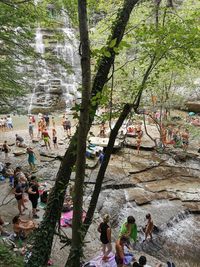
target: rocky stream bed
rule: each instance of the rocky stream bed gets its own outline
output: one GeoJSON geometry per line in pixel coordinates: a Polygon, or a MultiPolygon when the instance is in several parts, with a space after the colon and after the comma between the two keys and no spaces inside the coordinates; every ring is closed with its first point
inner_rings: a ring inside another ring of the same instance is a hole
{"type": "MultiPolygon", "coordinates": [[[[103,215],[108,212],[111,216],[112,236],[113,242],[117,238],[120,226],[126,219],[127,215],[133,215],[136,219],[139,231],[138,243],[135,246],[135,252],[136,257],[145,253],[148,258],[148,262],[152,267],[160,261],[165,262],[168,260],[173,260],[177,267],[196,267],[200,266],[200,194],[200,158],[193,148],[187,153],[177,149],[168,148],[165,153],[159,154],[153,151],[142,150],[138,156],[135,149],[128,147],[123,147],[117,151],[112,156],[106,173],[93,222],[86,239],[85,251],[84,252],[87,260],[98,254],[100,247],[99,235],[97,231],[97,227],[103,215]],[[151,213],[155,224],[158,228],[158,232],[153,235],[153,241],[142,242],[143,238],[143,234],[141,230],[145,223],[144,220],[146,213],[151,213]]],[[[43,182],[47,182],[48,186],[53,186],[60,162],[57,156],[62,156],[69,140],[64,142],[59,148],[59,151],[47,152],[43,148],[39,148],[41,155],[36,174],[43,182]]],[[[4,183],[0,183],[0,204],[5,204],[0,206],[0,213],[6,221],[11,221],[12,217],[17,214],[17,204],[11,193],[8,195],[10,190],[8,182],[4,183]]],[[[57,236],[55,238],[52,255],[53,259],[57,266],[64,266],[68,253],[68,248],[60,250],[61,245],[57,236]]],[[[87,170],[88,175],[85,182],[85,193],[84,204],[86,208],[90,199],[90,193],[94,185],[99,166],[95,168],[87,170]]],[[[26,154],[18,157],[10,156],[13,167],[20,165],[26,170],[28,170],[26,154]]],[[[88,161],[88,165],[94,165],[94,161],[88,161]]],[[[71,229],[65,229],[70,237],[71,229]]],[[[0,154],[0,161],[3,161],[3,154],[0,154]]],[[[39,214],[41,218],[44,211],[42,209],[39,214]]],[[[28,218],[29,214],[28,211],[24,218],[28,218]]],[[[73,180],[74,175],[72,175],[72,184],[73,180]]]]}

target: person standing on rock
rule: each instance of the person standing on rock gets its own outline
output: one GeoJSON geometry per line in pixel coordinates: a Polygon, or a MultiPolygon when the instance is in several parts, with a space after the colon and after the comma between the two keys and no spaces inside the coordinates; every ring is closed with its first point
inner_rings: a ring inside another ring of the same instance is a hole
{"type": "Polygon", "coordinates": [[[45,129],[42,133],[42,137],[44,141],[47,151],[49,147],[50,150],[51,149],[50,142],[49,140],[50,138],[49,134],[46,127],[45,129]]]}
{"type": "Polygon", "coordinates": [[[13,129],[13,123],[12,119],[10,115],[8,115],[6,120],[7,126],[8,129],[11,130],[13,129]]]}
{"type": "Polygon", "coordinates": [[[66,119],[65,115],[63,115],[61,123],[63,127],[64,133],[66,130],[66,119]]]}
{"type": "Polygon", "coordinates": [[[56,123],[55,125],[55,119],[56,118],[52,117],[52,126],[55,130],[56,123]]]}
{"type": "Polygon", "coordinates": [[[31,139],[33,139],[33,128],[34,126],[30,120],[29,125],[29,134],[31,139]]]}
{"type": "Polygon", "coordinates": [[[145,237],[144,241],[146,241],[149,235],[151,240],[152,240],[152,234],[154,226],[153,219],[152,221],[151,215],[149,212],[146,216],[147,222],[146,226],[143,228],[144,234],[145,232],[145,237]]]}
{"type": "Polygon", "coordinates": [[[45,119],[47,130],[49,127],[50,120],[48,114],[44,116],[44,121],[45,119]]]}
{"type": "Polygon", "coordinates": [[[32,148],[30,147],[28,147],[27,150],[28,158],[28,162],[32,171],[36,170],[35,169],[35,154],[32,148]]]}
{"type": "Polygon", "coordinates": [[[36,177],[34,176],[32,176],[31,179],[29,186],[28,192],[29,200],[31,201],[32,205],[32,212],[33,218],[39,218],[39,216],[35,213],[37,212],[37,208],[39,196],[39,189],[38,191],[39,185],[37,181],[36,182],[36,177]]]}
{"type": "Polygon", "coordinates": [[[131,241],[134,241],[134,244],[137,240],[137,226],[135,222],[135,218],[132,216],[128,216],[127,221],[128,222],[123,223],[120,230],[120,236],[124,236],[128,238],[130,242],[131,241]]]}
{"type": "Polygon", "coordinates": [[[65,128],[66,126],[66,132],[69,138],[70,135],[71,137],[71,123],[69,119],[67,117],[66,119],[66,123],[65,128]]]}
{"type": "Polygon", "coordinates": [[[14,192],[16,200],[17,200],[19,213],[21,215],[25,215],[21,212],[24,212],[26,208],[24,204],[23,193],[23,187],[21,182],[17,180],[15,183],[14,188],[14,192]],[[23,211],[22,209],[23,207],[23,211]]]}
{"type": "Polygon", "coordinates": [[[41,138],[42,126],[42,121],[40,121],[42,120],[38,121],[38,132],[37,137],[40,138],[41,138]]]}
{"type": "Polygon", "coordinates": [[[52,137],[54,138],[52,138],[54,146],[54,149],[58,149],[57,138],[57,133],[55,128],[53,128],[52,131],[52,137]]]}
{"type": "Polygon", "coordinates": [[[110,217],[107,213],[103,218],[103,222],[99,224],[98,231],[100,234],[100,239],[102,243],[103,258],[101,258],[105,261],[107,261],[109,253],[112,251],[111,238],[111,229],[109,225],[108,225],[110,217]]]}
{"type": "Polygon", "coordinates": [[[10,150],[9,145],[8,147],[7,141],[4,141],[3,146],[2,147],[5,154],[5,160],[9,159],[8,158],[8,154],[10,150]]]}

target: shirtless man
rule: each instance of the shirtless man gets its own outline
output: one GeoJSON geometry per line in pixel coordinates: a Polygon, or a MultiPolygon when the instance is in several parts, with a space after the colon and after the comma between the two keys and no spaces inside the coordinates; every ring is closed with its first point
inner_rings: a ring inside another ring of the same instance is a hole
{"type": "Polygon", "coordinates": [[[124,236],[121,236],[120,239],[117,240],[115,246],[116,252],[115,256],[115,260],[117,264],[117,267],[121,267],[125,266],[123,264],[125,255],[124,252],[124,245],[128,242],[128,238],[124,236]]]}
{"type": "Polygon", "coordinates": [[[153,221],[151,217],[151,214],[149,213],[146,215],[147,223],[144,229],[143,228],[145,235],[145,240],[143,241],[146,241],[149,235],[151,240],[152,240],[152,234],[154,226],[153,221]]]}

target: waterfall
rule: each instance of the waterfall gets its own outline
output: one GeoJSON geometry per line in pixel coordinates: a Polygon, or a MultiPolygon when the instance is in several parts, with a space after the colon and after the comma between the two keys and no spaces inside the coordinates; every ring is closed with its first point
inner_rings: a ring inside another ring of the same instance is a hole
{"type": "Polygon", "coordinates": [[[39,54],[44,54],[45,50],[45,46],[44,46],[42,33],[40,28],[39,26],[36,30],[35,44],[35,48],[36,52],[41,53],[39,54]]]}
{"type": "Polygon", "coordinates": [[[34,71],[35,75],[35,80],[28,110],[29,113],[39,113],[37,112],[46,113],[61,109],[69,109],[73,106],[75,102],[80,101],[81,95],[77,90],[79,85],[80,77],[80,61],[78,53],[78,43],[75,37],[75,35],[69,23],[69,19],[66,13],[63,13],[61,18],[64,26],[55,30],[42,28],[38,27],[36,30],[34,47],[36,52],[41,55],[41,58],[37,60],[36,67],[34,71]],[[55,32],[62,32],[64,37],[64,41],[58,41],[55,37],[55,32]],[[56,57],[58,61],[53,62],[45,60],[45,56],[50,54],[56,57]],[[67,70],[63,65],[59,63],[59,59],[71,67],[71,70],[67,70]]]}

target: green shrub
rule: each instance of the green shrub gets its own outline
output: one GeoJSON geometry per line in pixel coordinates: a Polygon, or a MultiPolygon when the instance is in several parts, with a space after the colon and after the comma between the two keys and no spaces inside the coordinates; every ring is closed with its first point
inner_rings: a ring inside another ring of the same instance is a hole
{"type": "Polygon", "coordinates": [[[16,256],[15,252],[10,250],[6,247],[4,245],[0,244],[0,266],[3,267],[23,267],[24,265],[23,261],[23,257],[21,256],[16,256]]]}

